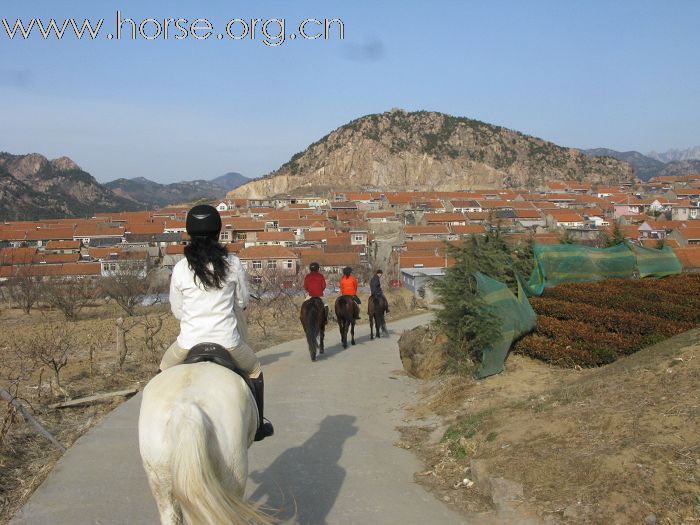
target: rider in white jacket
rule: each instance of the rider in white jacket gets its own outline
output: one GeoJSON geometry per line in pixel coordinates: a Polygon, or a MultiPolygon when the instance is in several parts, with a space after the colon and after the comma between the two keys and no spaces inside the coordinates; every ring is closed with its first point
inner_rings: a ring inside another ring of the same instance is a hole
{"type": "Polygon", "coordinates": [[[241,334],[245,331],[244,316],[239,314],[248,306],[249,296],[246,273],[238,257],[228,254],[226,248],[217,242],[221,227],[221,219],[217,210],[210,205],[199,205],[191,209],[187,214],[186,228],[191,240],[185,250],[185,258],[174,265],[170,286],[170,301],[172,313],[180,322],[180,332],[176,340],[165,353],[160,364],[161,371],[180,363],[184,360],[190,348],[200,343],[216,343],[227,349],[237,366],[250,377],[260,418],[256,441],[273,434],[274,430],[270,422],[263,418],[264,381],[259,360],[241,334]]]}

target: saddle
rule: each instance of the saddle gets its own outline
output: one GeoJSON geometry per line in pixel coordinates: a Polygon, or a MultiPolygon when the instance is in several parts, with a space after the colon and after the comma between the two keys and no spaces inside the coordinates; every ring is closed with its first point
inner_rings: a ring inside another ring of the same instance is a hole
{"type": "Polygon", "coordinates": [[[221,345],[214,343],[204,342],[193,346],[188,352],[182,364],[190,364],[202,362],[211,362],[224,367],[232,371],[241,377],[254,394],[253,384],[249,376],[238,367],[227,350],[221,345]]]}

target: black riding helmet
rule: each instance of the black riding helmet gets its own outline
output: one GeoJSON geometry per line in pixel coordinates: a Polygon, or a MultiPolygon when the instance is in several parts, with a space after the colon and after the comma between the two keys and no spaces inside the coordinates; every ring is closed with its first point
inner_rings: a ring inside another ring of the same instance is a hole
{"type": "Polygon", "coordinates": [[[343,269],[343,274],[346,276],[350,276],[352,272],[352,268],[348,266],[343,269]]]}
{"type": "Polygon", "coordinates": [[[309,266],[309,270],[312,272],[319,271],[320,268],[319,263],[315,262],[312,262],[309,266]]]}
{"type": "Polygon", "coordinates": [[[196,205],[188,211],[186,219],[186,231],[191,236],[207,236],[218,237],[222,227],[222,221],[218,211],[212,205],[196,205]]]}

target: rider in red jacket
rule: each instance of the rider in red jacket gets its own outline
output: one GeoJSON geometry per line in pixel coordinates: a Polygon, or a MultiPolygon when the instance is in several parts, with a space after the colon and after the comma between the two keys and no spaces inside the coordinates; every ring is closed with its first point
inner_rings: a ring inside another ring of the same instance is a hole
{"type": "MultiPolygon", "coordinates": [[[[304,283],[304,288],[311,298],[319,298],[323,302],[323,296],[326,285],[326,281],[324,277],[319,271],[320,267],[317,262],[312,262],[309,267],[310,273],[305,276],[304,283]]],[[[324,304],[325,319],[327,320],[328,316],[328,306],[324,304]]]]}

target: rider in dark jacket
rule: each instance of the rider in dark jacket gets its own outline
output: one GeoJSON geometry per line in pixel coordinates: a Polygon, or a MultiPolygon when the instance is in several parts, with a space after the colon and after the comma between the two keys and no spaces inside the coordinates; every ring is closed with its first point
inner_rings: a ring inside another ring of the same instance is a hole
{"type": "MultiPolygon", "coordinates": [[[[375,298],[379,298],[384,297],[386,301],[386,299],[381,288],[381,278],[383,275],[383,271],[380,269],[378,269],[375,274],[370,281],[370,287],[371,295],[375,297],[375,298]]],[[[387,300],[387,306],[386,311],[388,314],[389,310],[388,305],[388,301],[387,300]]]]}

